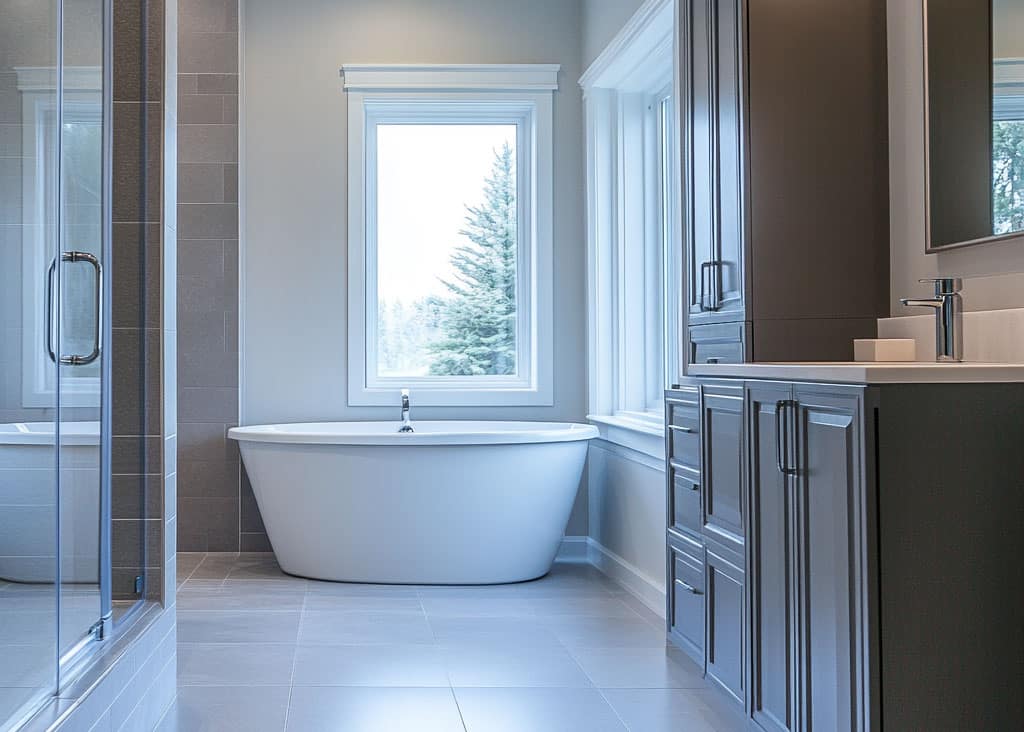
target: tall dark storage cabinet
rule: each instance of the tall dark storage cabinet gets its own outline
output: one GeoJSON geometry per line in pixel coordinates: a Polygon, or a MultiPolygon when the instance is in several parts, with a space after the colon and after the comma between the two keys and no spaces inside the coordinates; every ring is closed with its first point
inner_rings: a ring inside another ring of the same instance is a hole
{"type": "Polygon", "coordinates": [[[886,27],[885,0],[680,0],[680,99],[684,146],[688,363],[796,360],[850,360],[853,338],[876,336],[877,318],[888,316],[889,258],[886,27]]]}
{"type": "MultiPolygon", "coordinates": [[[[680,57],[677,94],[683,128],[686,364],[852,359],[853,338],[877,336],[877,319],[889,315],[888,84],[886,58],[886,0],[677,0],[680,57]]],[[[807,551],[809,536],[832,515],[836,526],[844,526],[843,504],[824,500],[842,493],[836,481],[852,479],[849,475],[811,473],[816,480],[799,482],[778,473],[779,403],[794,403],[790,387],[763,384],[747,405],[742,384],[705,379],[684,381],[667,393],[668,633],[764,730],[842,729],[863,691],[855,678],[854,658],[828,642],[832,628],[806,621],[845,590],[846,555],[807,551]]],[[[813,408],[800,413],[807,442],[841,464],[841,452],[860,448],[847,442],[850,403],[806,401],[813,408]]],[[[840,617],[836,627],[849,635],[847,619],[840,617]]]]}

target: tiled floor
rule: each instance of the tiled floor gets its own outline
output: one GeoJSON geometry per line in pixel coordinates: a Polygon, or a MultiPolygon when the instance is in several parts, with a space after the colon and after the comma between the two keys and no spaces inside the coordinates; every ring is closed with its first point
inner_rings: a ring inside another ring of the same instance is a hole
{"type": "Polygon", "coordinates": [[[453,587],[354,585],[309,581],[283,575],[270,555],[178,554],[179,695],[159,730],[199,731],[394,732],[600,732],[607,730],[638,732],[728,732],[742,728],[741,720],[716,689],[710,689],[691,660],[665,644],[662,620],[590,566],[560,564],[544,579],[524,584],[488,587],[453,587]]]}

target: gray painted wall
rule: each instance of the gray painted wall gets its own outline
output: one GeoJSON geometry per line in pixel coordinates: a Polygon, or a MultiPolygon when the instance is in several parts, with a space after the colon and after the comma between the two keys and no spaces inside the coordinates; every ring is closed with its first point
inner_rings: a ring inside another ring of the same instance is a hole
{"type": "Polygon", "coordinates": [[[583,54],[582,63],[584,71],[591,64],[643,3],[643,0],[582,0],[583,32],[582,48],[583,54]]]}
{"type": "MultiPolygon", "coordinates": [[[[283,3],[272,0],[247,0],[243,16],[243,144],[241,340],[242,363],[241,412],[243,423],[325,420],[397,419],[397,409],[349,408],[346,396],[346,105],[338,72],[344,63],[561,63],[560,89],[555,96],[555,213],[554,220],[555,362],[554,406],[537,408],[415,409],[414,418],[581,420],[585,414],[585,259],[583,127],[581,94],[577,82],[581,72],[580,3],[576,0],[431,0],[305,0],[283,3]]],[[[587,533],[583,498],[568,530],[572,534],[587,533]]]]}
{"type": "Polygon", "coordinates": [[[891,269],[891,311],[894,316],[918,314],[899,305],[899,297],[930,293],[930,287],[916,282],[920,278],[955,275],[982,279],[968,279],[964,289],[965,306],[969,311],[1024,307],[1024,244],[996,243],[933,255],[925,255],[924,164],[923,57],[921,5],[903,0],[888,0],[890,100],[891,269]]]}

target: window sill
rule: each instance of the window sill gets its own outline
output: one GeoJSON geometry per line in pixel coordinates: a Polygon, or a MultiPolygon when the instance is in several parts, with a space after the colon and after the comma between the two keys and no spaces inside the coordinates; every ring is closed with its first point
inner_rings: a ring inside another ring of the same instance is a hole
{"type": "Polygon", "coordinates": [[[599,428],[600,440],[634,451],[663,462],[665,458],[664,426],[660,420],[660,415],[651,417],[616,415],[588,415],[587,420],[599,428]]]}

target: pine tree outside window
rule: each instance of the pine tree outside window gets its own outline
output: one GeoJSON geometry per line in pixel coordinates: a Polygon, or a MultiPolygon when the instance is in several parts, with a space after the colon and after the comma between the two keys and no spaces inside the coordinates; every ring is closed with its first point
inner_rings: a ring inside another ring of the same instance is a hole
{"type": "Polygon", "coordinates": [[[415,390],[417,404],[440,406],[543,405],[552,404],[551,160],[552,98],[558,68],[546,66],[471,67],[346,67],[342,69],[349,98],[349,403],[355,405],[392,405],[401,387],[415,390]]]}

